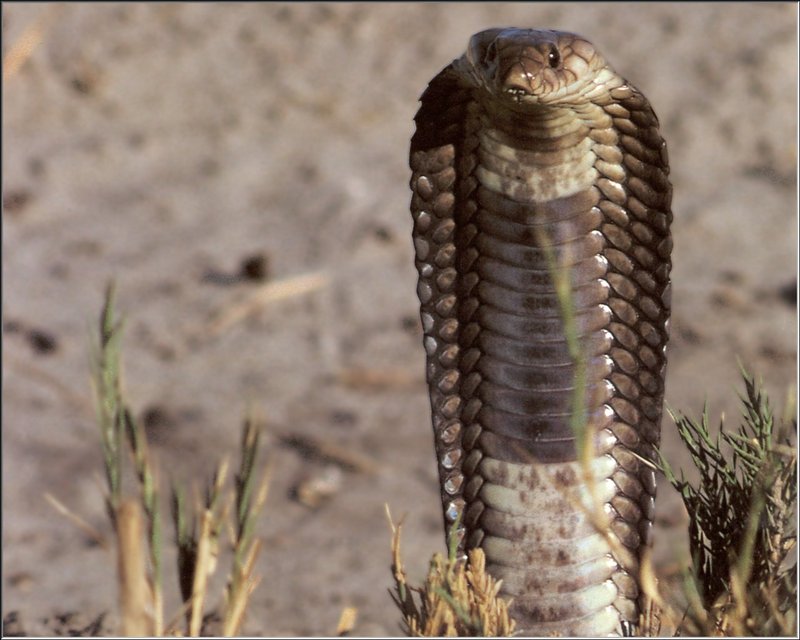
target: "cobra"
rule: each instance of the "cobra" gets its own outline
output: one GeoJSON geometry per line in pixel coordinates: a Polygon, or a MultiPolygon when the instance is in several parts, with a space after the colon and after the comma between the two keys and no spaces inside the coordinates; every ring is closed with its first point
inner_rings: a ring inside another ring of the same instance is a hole
{"type": "Polygon", "coordinates": [[[465,53],[437,74],[423,93],[410,150],[413,232],[432,418],[446,530],[456,521],[459,550],[483,547],[489,572],[502,580],[502,593],[513,598],[512,611],[522,635],[622,635],[636,629],[643,598],[639,575],[643,550],[650,545],[656,485],[651,462],[657,457],[664,388],[670,295],[672,194],[667,153],[656,116],[645,96],[611,68],[591,43],[578,35],[558,31],[502,28],[474,34],[465,53]]]}

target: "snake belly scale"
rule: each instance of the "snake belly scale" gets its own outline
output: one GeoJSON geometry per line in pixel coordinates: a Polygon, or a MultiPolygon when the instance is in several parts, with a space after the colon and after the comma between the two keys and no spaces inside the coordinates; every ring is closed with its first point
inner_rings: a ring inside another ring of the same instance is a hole
{"type": "Polygon", "coordinates": [[[671,190],[667,155],[658,120],[645,97],[610,67],[590,42],[566,32],[506,28],[486,30],[472,37],[467,52],[436,75],[422,95],[410,151],[413,232],[432,418],[446,529],[458,520],[458,549],[484,548],[489,572],[503,580],[502,593],[513,598],[511,611],[524,635],[621,635],[635,628],[643,599],[638,577],[642,551],[651,541],[656,477],[646,461],[655,459],[660,435],[670,303],[671,235],[671,190]],[[580,448],[572,422],[577,412],[583,417],[587,448],[580,448]],[[554,281],[559,272],[568,278],[566,304],[554,281]]]}

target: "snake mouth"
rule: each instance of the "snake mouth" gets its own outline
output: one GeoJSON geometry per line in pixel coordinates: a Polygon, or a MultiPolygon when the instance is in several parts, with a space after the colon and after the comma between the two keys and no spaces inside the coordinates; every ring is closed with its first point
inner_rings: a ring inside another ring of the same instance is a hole
{"type": "Polygon", "coordinates": [[[517,100],[527,96],[531,97],[534,96],[535,84],[541,84],[537,82],[537,75],[523,69],[513,68],[499,84],[501,88],[502,93],[517,100]]]}
{"type": "Polygon", "coordinates": [[[508,87],[503,90],[503,93],[507,96],[518,102],[527,97],[533,96],[532,92],[529,91],[523,88],[515,87],[508,87]]]}
{"type": "Polygon", "coordinates": [[[550,44],[537,48],[528,47],[508,55],[506,60],[500,61],[495,71],[494,81],[495,93],[516,103],[530,105],[549,103],[552,94],[558,90],[561,83],[559,75],[559,70],[546,64],[548,52],[557,51],[550,44]]]}
{"type": "Polygon", "coordinates": [[[547,102],[543,95],[533,87],[510,83],[504,83],[494,92],[496,97],[514,111],[519,111],[523,113],[529,113],[547,108],[547,102]]]}

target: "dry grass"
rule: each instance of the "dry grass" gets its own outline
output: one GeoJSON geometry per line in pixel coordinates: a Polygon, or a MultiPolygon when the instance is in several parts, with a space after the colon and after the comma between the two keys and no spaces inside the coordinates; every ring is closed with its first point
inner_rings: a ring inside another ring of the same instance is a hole
{"type": "MultiPolygon", "coordinates": [[[[255,535],[256,522],[266,500],[269,481],[269,465],[263,466],[258,456],[262,428],[251,412],[245,421],[240,446],[240,464],[230,489],[227,482],[229,462],[222,460],[207,486],[202,501],[198,499],[189,504],[181,487],[173,485],[170,498],[177,551],[177,576],[184,606],[165,624],[163,599],[161,506],[159,471],[149,450],[145,432],[125,402],[121,374],[121,343],[123,323],[115,317],[114,288],[109,286],[101,315],[97,340],[92,346],[91,365],[106,482],[105,502],[116,540],[121,623],[120,633],[129,636],[198,635],[202,633],[209,593],[209,580],[217,569],[221,534],[227,529],[232,552],[232,562],[222,600],[222,635],[235,636],[240,633],[250,599],[260,580],[254,569],[261,543],[255,535]]],[[[84,527],[88,525],[57,501],[51,500],[57,509],[84,527]]]]}
{"type": "Polygon", "coordinates": [[[479,636],[488,637],[509,636],[514,632],[515,623],[509,616],[509,602],[498,595],[502,583],[485,572],[485,555],[481,549],[471,550],[465,563],[457,558],[455,539],[456,521],[451,532],[448,558],[437,553],[433,556],[425,583],[421,588],[409,587],[399,551],[402,522],[394,524],[387,505],[387,514],[392,532],[392,570],[396,589],[392,595],[403,616],[403,628],[408,635],[417,637],[454,636],[479,636]]]}
{"type": "Polygon", "coordinates": [[[3,81],[7,81],[16,75],[33,54],[38,47],[42,43],[47,32],[56,21],[62,9],[62,5],[52,4],[45,7],[33,21],[27,26],[16,40],[12,43],[3,59],[3,81]]]}
{"type": "MultiPolygon", "coordinates": [[[[648,557],[643,560],[641,583],[651,603],[643,613],[638,630],[645,635],[658,635],[662,623],[680,635],[796,635],[797,586],[796,539],[797,455],[791,439],[797,430],[793,406],[786,411],[787,417],[779,426],[759,385],[744,371],[743,421],[735,433],[727,432],[721,422],[717,438],[711,438],[707,409],[697,421],[679,414],[671,414],[700,477],[696,484],[677,476],[663,458],[659,467],[682,496],[690,516],[689,534],[692,557],[687,560],[680,592],[663,593],[648,557]]],[[[259,475],[257,459],[261,429],[251,415],[245,422],[240,448],[240,464],[228,491],[228,463],[223,459],[206,488],[203,499],[189,504],[181,487],[173,486],[170,492],[180,587],[184,605],[167,624],[163,606],[159,473],[142,428],[125,402],[121,374],[121,322],[115,316],[113,287],[109,288],[101,315],[98,339],[92,350],[92,375],[106,479],[106,508],[115,536],[122,622],[120,632],[126,635],[199,635],[204,632],[210,577],[217,569],[222,534],[227,530],[233,558],[221,604],[222,635],[239,635],[249,601],[261,578],[253,571],[261,546],[254,533],[256,520],[267,498],[268,468],[259,475]]],[[[401,612],[404,631],[411,636],[509,636],[516,626],[509,614],[509,601],[499,596],[501,583],[486,573],[483,550],[471,549],[466,560],[458,558],[454,524],[446,556],[433,555],[425,583],[419,589],[408,584],[400,553],[401,523],[395,525],[389,516],[392,532],[393,598],[401,612]]],[[[589,496],[592,488],[589,434],[577,424],[576,434],[586,439],[579,459],[585,464],[589,496]]],[[[356,610],[344,610],[336,634],[345,636],[354,627],[356,610]]],[[[56,500],[53,505],[81,526],[89,526],[56,500]]],[[[596,527],[614,542],[598,506],[596,527]]],[[[595,510],[581,502],[592,516],[595,510]]]]}
{"type": "Polygon", "coordinates": [[[225,307],[214,313],[212,318],[193,336],[202,340],[216,336],[261,310],[266,306],[280,300],[291,298],[315,291],[328,285],[330,279],[327,274],[320,272],[314,272],[260,285],[237,300],[227,303],[225,307]]]}

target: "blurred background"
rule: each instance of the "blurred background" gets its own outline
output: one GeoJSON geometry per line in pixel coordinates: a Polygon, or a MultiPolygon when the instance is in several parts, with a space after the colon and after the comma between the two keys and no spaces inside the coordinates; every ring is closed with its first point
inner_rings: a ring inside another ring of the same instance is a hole
{"type": "MultiPolygon", "coordinates": [[[[343,606],[358,608],[357,635],[398,635],[399,616],[386,591],[391,586],[389,539],[384,503],[405,520],[403,554],[412,582],[422,579],[432,552],[444,549],[415,286],[406,155],[418,98],[430,79],[464,50],[471,34],[496,25],[577,31],[592,41],[617,70],[645,93],[657,111],[670,152],[674,190],[673,314],[666,399],[669,406],[696,415],[707,400],[715,424],[723,411],[731,426],[738,424],[739,360],[764,381],[779,414],[796,382],[797,198],[797,7],[793,3],[723,4],[415,4],[411,3],[3,4],[3,471],[3,614],[28,633],[46,635],[87,624],[106,611],[105,626],[114,630],[117,618],[114,556],[53,510],[42,496],[48,491],[106,535],[110,534],[102,503],[102,462],[89,382],[88,343],[108,280],[116,278],[120,311],[127,317],[124,344],[125,387],[168,480],[202,483],[221,454],[236,454],[242,417],[249,402],[264,415],[275,472],[260,532],[265,541],[258,588],[243,633],[263,635],[331,635],[343,606]],[[309,443],[330,453],[309,456],[309,443]]],[[[673,571],[687,518],[678,496],[662,482],[657,509],[656,547],[661,572],[673,571]]],[[[671,419],[663,420],[663,450],[674,465],[688,464],[671,419]]],[[[174,573],[167,563],[168,613],[177,608],[174,573]]]]}

